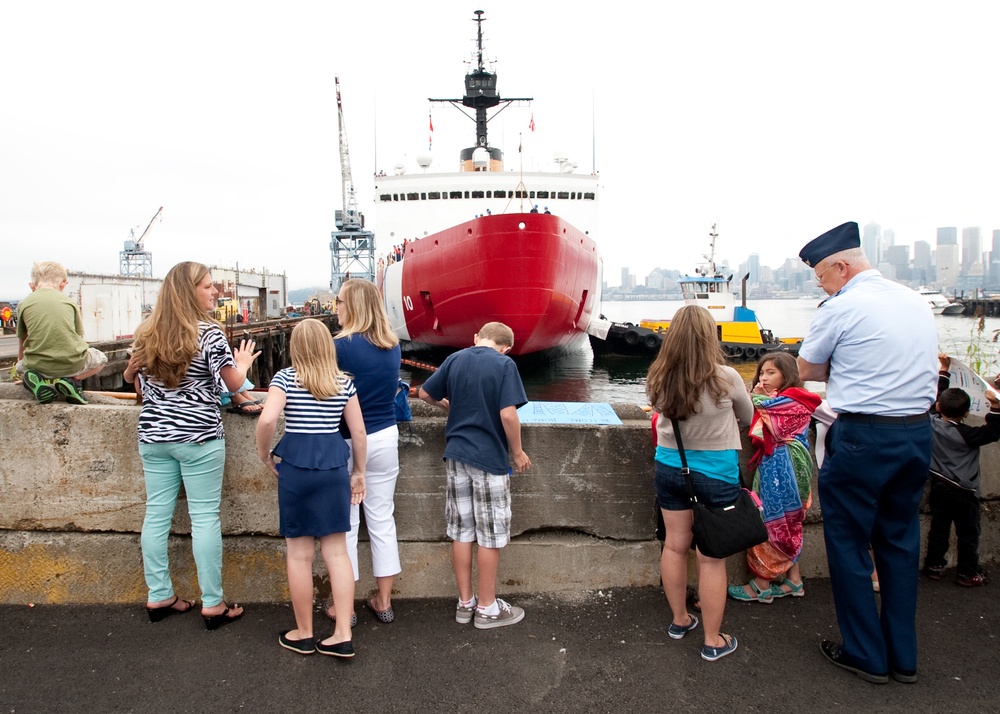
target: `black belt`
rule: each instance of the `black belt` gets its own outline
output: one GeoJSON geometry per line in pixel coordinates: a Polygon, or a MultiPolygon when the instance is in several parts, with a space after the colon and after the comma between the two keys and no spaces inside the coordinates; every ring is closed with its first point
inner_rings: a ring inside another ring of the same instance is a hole
{"type": "Polygon", "coordinates": [[[902,425],[915,424],[926,422],[929,418],[928,412],[924,412],[920,414],[901,416],[890,416],[856,413],[840,413],[837,418],[846,421],[860,423],[895,425],[902,425]]]}

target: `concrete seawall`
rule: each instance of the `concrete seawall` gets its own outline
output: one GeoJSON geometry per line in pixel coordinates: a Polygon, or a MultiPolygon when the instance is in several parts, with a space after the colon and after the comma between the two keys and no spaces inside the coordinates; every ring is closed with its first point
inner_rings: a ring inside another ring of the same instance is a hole
{"type": "MultiPolygon", "coordinates": [[[[135,437],[139,409],[127,402],[96,396],[86,408],[58,403],[38,406],[21,386],[0,384],[0,489],[0,604],[138,602],[145,599],[139,538],[144,512],[144,483],[135,437]]],[[[501,556],[500,592],[568,592],[613,587],[658,585],[660,543],[654,539],[655,511],[652,484],[652,448],[648,416],[635,405],[615,405],[623,426],[531,425],[523,427],[524,445],[534,464],[529,473],[512,478],[513,540],[501,556]]],[[[230,600],[285,601],[288,597],[284,561],[284,540],[278,536],[276,481],[256,459],[253,418],[225,413],[227,452],[222,505],[225,592],[230,600]]],[[[403,597],[451,596],[454,592],[449,543],[444,535],[443,414],[413,399],[414,425],[402,430],[396,512],[403,569],[395,584],[403,597]]],[[[994,445],[982,450],[985,496],[981,553],[984,560],[995,560],[1000,552],[997,498],[1000,493],[1000,450],[994,445]]],[[[171,546],[171,561],[176,590],[189,598],[199,593],[187,534],[190,529],[183,494],[178,503],[171,546]]],[[[802,567],[806,577],[827,575],[818,498],[808,516],[802,567]]],[[[373,587],[366,543],[362,543],[359,595],[373,587]]],[[[728,561],[732,581],[745,577],[742,556],[728,561]]],[[[329,591],[324,567],[317,565],[316,587],[322,595],[329,591]]]]}

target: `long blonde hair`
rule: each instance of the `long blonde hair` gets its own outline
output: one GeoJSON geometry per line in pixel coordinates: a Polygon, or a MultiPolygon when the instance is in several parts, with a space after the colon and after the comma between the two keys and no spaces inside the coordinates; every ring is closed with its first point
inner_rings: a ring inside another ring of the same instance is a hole
{"type": "Polygon", "coordinates": [[[680,308],[671,320],[660,349],[647,374],[646,392],[652,406],[665,417],[683,419],[697,412],[702,394],[707,389],[718,404],[726,392],[726,384],[719,374],[718,367],[726,363],[717,334],[717,325],[708,310],[699,306],[690,305],[680,308]]]}
{"type": "Polygon", "coordinates": [[[176,388],[186,373],[198,351],[199,331],[199,322],[214,322],[213,318],[199,302],[196,292],[197,287],[209,272],[208,268],[203,264],[187,261],[175,265],[168,273],[164,280],[152,312],[135,330],[133,351],[145,373],[157,379],[168,388],[176,388]]]}
{"type": "Polygon", "coordinates": [[[359,334],[365,337],[375,346],[382,349],[390,349],[398,344],[399,340],[391,329],[381,295],[373,283],[360,279],[349,279],[342,284],[341,292],[346,308],[346,316],[341,331],[336,337],[340,338],[355,334],[359,334]]]}
{"type": "Polygon", "coordinates": [[[298,323],[292,331],[289,346],[292,366],[296,372],[296,380],[299,385],[309,391],[316,399],[321,400],[340,394],[342,390],[341,379],[342,372],[338,367],[334,342],[331,333],[325,324],[317,319],[307,318],[298,323]]]}

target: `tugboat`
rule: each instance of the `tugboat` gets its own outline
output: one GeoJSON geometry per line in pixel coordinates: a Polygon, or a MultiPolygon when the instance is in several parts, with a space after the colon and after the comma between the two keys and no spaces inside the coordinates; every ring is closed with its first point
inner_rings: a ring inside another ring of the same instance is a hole
{"type": "MultiPolygon", "coordinates": [[[[778,338],[760,325],[755,312],[746,304],[746,274],[741,281],[741,304],[737,306],[730,286],[733,276],[724,277],[715,264],[715,248],[718,235],[714,223],[710,232],[710,251],[705,255],[706,263],[696,269],[694,275],[681,277],[679,281],[685,305],[699,305],[709,310],[717,324],[722,349],[731,361],[754,361],[768,352],[782,351],[797,355],[803,338],[778,338]]],[[[639,324],[608,322],[602,325],[596,320],[589,331],[591,344],[594,354],[616,354],[632,356],[655,355],[670,324],[670,320],[656,319],[643,319],[639,324]]]]}
{"type": "Polygon", "coordinates": [[[408,351],[453,351],[470,345],[474,335],[485,322],[500,321],[511,327],[515,336],[512,356],[586,349],[586,330],[600,302],[602,263],[596,244],[599,177],[594,173],[573,173],[576,166],[566,156],[557,156],[551,171],[504,171],[502,150],[488,144],[487,122],[511,102],[528,103],[530,98],[502,99],[497,90],[497,75],[489,70],[483,43],[483,11],[475,11],[476,43],[462,99],[429,99],[454,105],[472,118],[476,128],[475,145],[462,150],[454,172],[430,172],[431,156],[417,157],[422,172],[410,175],[401,163],[390,174],[379,173],[374,181],[379,238],[396,245],[377,271],[376,283],[381,289],[392,328],[408,351]]]}

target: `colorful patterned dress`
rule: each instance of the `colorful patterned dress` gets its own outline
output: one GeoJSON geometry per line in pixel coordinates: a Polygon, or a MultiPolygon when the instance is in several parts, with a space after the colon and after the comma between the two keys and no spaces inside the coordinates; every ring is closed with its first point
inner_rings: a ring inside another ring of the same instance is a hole
{"type": "Polygon", "coordinates": [[[754,472],[753,489],[761,498],[769,540],[747,551],[748,566],[756,576],[770,580],[781,576],[797,561],[801,553],[805,512],[811,505],[811,481],[813,466],[808,443],[808,431],[811,415],[821,401],[819,396],[800,388],[793,387],[780,392],[775,396],[750,394],[756,410],[748,433],[756,450],[749,463],[754,472]]]}

